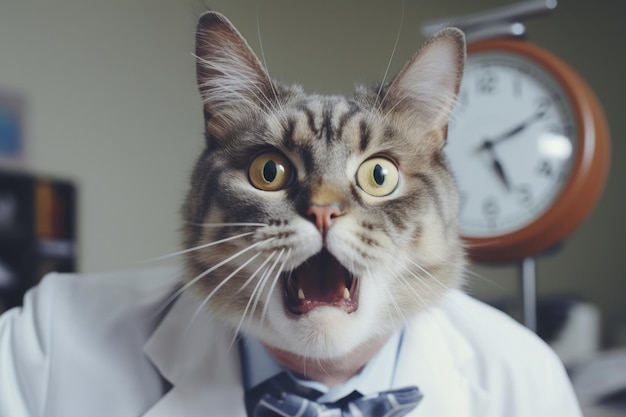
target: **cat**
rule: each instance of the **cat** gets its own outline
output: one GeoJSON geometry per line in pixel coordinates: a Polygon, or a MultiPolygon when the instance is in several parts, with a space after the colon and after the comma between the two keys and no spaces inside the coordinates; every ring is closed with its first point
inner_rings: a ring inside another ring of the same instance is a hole
{"type": "Polygon", "coordinates": [[[434,306],[448,292],[462,286],[466,260],[457,229],[458,194],[444,151],[448,121],[455,105],[465,58],[464,36],[459,29],[444,29],[425,43],[391,82],[374,88],[358,87],[352,97],[306,94],[299,85],[283,85],[272,80],[257,57],[234,26],[221,14],[210,12],[201,17],[196,35],[197,81],[204,104],[206,145],[193,170],[190,191],[183,206],[183,243],[186,249],[186,286],[201,296],[210,312],[237,331],[258,339],[265,345],[315,362],[343,358],[367,346],[379,346],[412,315],[434,306]]]}
{"type": "MultiPolygon", "coordinates": [[[[183,207],[183,249],[170,256],[185,255],[184,280],[176,266],[99,274],[50,274],[26,295],[23,306],[0,315],[0,416],[65,416],[230,417],[287,415],[271,405],[289,398],[297,414],[328,406],[355,409],[357,401],[383,401],[400,415],[472,417],[582,416],[563,366],[548,346],[509,317],[462,293],[465,261],[464,246],[457,231],[458,194],[445,158],[446,128],[455,103],[465,57],[463,33],[447,28],[429,40],[392,81],[373,88],[359,87],[352,97],[305,94],[300,87],[274,83],[235,27],[220,14],[209,12],[201,17],[197,33],[197,78],[204,105],[206,145],[193,170],[190,190],[183,207]],[[312,387],[323,397],[297,400],[286,394],[312,387]],[[273,393],[263,390],[283,376],[292,384],[273,393]],[[396,400],[409,391],[411,409],[396,400]]],[[[324,414],[340,413],[336,407],[324,414]]]]}

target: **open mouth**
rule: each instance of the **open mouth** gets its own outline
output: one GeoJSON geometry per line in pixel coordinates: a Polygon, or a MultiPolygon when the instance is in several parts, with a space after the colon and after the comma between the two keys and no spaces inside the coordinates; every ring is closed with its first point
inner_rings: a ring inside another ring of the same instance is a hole
{"type": "Polygon", "coordinates": [[[341,263],[325,249],[306,261],[297,268],[282,275],[285,305],[288,311],[296,315],[302,315],[320,306],[330,306],[342,309],[349,314],[358,309],[358,302],[359,282],[358,277],[354,277],[341,263]]]}

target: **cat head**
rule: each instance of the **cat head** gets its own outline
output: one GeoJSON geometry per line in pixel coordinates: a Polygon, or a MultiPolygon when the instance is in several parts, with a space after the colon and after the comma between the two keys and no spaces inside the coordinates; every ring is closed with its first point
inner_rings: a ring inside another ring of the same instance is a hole
{"type": "Polygon", "coordinates": [[[448,290],[459,287],[465,258],[457,230],[458,195],[443,152],[449,118],[456,99],[465,58],[464,37],[458,29],[445,29],[429,40],[390,83],[377,89],[358,88],[353,97],[306,95],[299,86],[286,86],[273,82],[245,40],[226,18],[212,11],[202,16],[198,25],[196,44],[198,86],[204,102],[206,146],[197,163],[184,209],[184,243],[187,249],[197,248],[187,253],[187,278],[215,315],[235,329],[252,335],[271,346],[314,359],[341,357],[365,344],[386,337],[412,315],[436,304],[448,290]]]}

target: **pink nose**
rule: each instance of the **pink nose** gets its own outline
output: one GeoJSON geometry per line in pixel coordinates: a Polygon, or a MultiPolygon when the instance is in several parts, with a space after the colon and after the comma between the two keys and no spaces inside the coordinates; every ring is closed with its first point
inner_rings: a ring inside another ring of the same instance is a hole
{"type": "Polygon", "coordinates": [[[322,234],[325,238],[327,232],[330,227],[332,223],[333,219],[341,215],[340,209],[334,205],[311,205],[307,212],[307,214],[310,218],[315,224],[318,229],[322,234]]]}

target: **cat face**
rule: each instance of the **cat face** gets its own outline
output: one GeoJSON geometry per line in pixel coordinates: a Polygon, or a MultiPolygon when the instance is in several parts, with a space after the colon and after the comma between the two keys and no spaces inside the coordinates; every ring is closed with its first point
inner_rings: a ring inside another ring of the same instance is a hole
{"type": "Polygon", "coordinates": [[[197,32],[198,82],[205,106],[206,146],[195,167],[190,191],[184,207],[184,246],[197,249],[187,253],[187,276],[213,313],[238,331],[247,332],[270,346],[315,359],[338,358],[365,344],[385,338],[408,317],[435,304],[447,290],[458,287],[465,258],[457,231],[457,193],[443,153],[447,121],[456,99],[464,58],[463,34],[450,28],[431,39],[390,84],[374,91],[359,89],[353,97],[306,95],[298,86],[283,86],[272,82],[243,38],[223,16],[209,12],[200,19],[197,32]]]}

